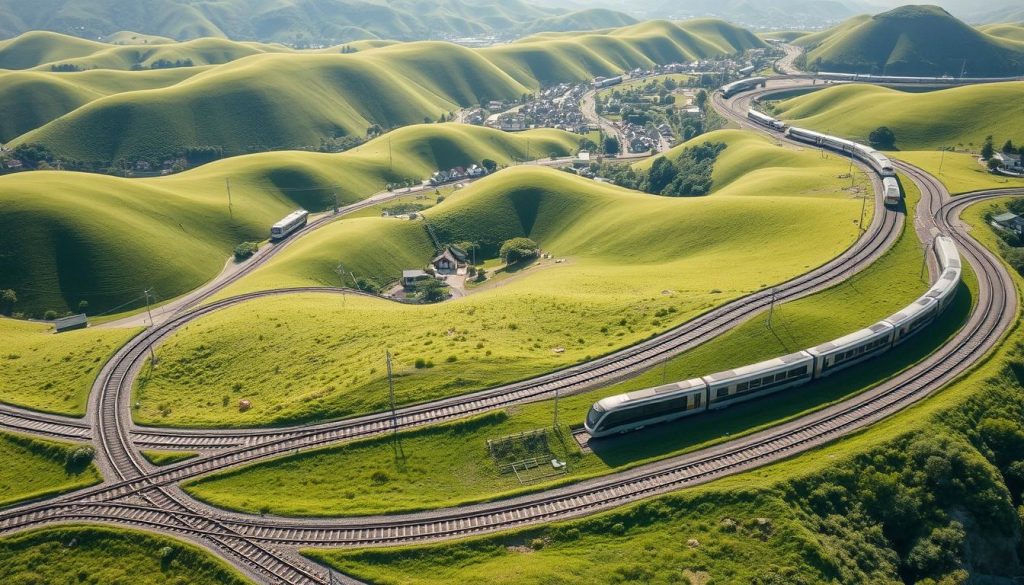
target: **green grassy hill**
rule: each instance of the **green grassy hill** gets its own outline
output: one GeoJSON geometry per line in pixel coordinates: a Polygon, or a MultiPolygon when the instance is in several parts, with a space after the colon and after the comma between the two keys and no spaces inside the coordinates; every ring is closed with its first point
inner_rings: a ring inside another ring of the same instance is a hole
{"type": "MultiPolygon", "coordinates": [[[[75,449],[84,444],[44,440],[0,431],[0,455],[5,463],[0,469],[0,508],[25,500],[48,497],[93,485],[101,481],[101,476],[96,467],[87,462],[83,465],[68,465],[68,458],[75,449]]],[[[4,570],[0,568],[0,578],[4,570]]]]}
{"type": "Polygon", "coordinates": [[[1001,24],[984,25],[977,28],[983,32],[991,36],[1000,38],[1016,42],[1024,43],[1024,23],[1009,24],[1008,22],[1001,24]]]}
{"type": "Polygon", "coordinates": [[[232,158],[177,175],[150,179],[125,179],[101,175],[48,171],[0,176],[0,250],[0,288],[13,288],[19,296],[17,310],[38,315],[48,309],[62,310],[88,300],[91,312],[103,311],[137,298],[143,289],[151,287],[165,300],[194,288],[219,273],[232,248],[241,241],[264,239],[271,224],[297,206],[319,211],[331,205],[335,192],[343,205],[382,190],[386,183],[425,178],[435,169],[471,164],[487,157],[503,164],[525,157],[528,139],[533,152],[571,153],[578,137],[556,130],[539,130],[515,135],[479,127],[456,125],[422,125],[404,128],[350,151],[337,155],[295,152],[279,152],[232,158]],[[227,213],[225,187],[227,177],[232,181],[233,215],[227,213]],[[393,163],[388,165],[389,142],[393,163]]]}
{"type": "Polygon", "coordinates": [[[871,17],[857,17],[831,30],[797,39],[796,43],[807,48],[806,61],[807,68],[820,71],[839,71],[899,75],[946,75],[959,76],[963,70],[969,76],[1018,76],[1024,63],[1024,45],[988,35],[961,22],[942,9],[934,6],[905,6],[871,17]]]}
{"type": "Polygon", "coordinates": [[[368,2],[361,0],[279,0],[272,2],[253,0],[140,0],[126,4],[115,0],[53,0],[42,7],[20,0],[0,0],[0,37],[13,36],[32,29],[52,30],[89,38],[101,38],[127,30],[137,30],[174,39],[189,39],[208,36],[292,43],[331,43],[373,38],[420,40],[448,35],[461,36],[536,30],[536,26],[551,26],[558,30],[577,30],[593,27],[605,28],[633,21],[623,13],[604,10],[568,10],[520,0],[436,0],[432,2],[413,0],[390,0],[386,2],[368,2]]]}
{"type": "Polygon", "coordinates": [[[776,115],[788,122],[865,141],[872,130],[883,125],[890,127],[896,134],[896,148],[903,150],[926,149],[960,145],[979,148],[986,136],[993,135],[1000,147],[1008,138],[1016,142],[1024,136],[1024,105],[1019,98],[1024,88],[1024,82],[1008,82],[955,88],[925,93],[912,93],[861,84],[836,86],[780,102],[775,109],[776,115]]]}
{"type": "MultiPolygon", "coordinates": [[[[846,190],[850,181],[836,178],[847,168],[840,159],[821,160],[814,151],[796,151],[798,165],[817,168],[818,180],[809,191],[780,179],[768,192],[759,179],[748,188],[738,179],[705,198],[671,198],[647,195],[582,179],[567,173],[528,166],[511,168],[456,192],[423,213],[442,241],[474,240],[493,250],[502,239],[528,235],[554,256],[520,270],[498,271],[495,261],[485,266],[492,278],[463,298],[436,305],[407,306],[382,300],[319,295],[280,297],[237,306],[191,324],[162,348],[162,367],[139,387],[137,419],[148,424],[251,426],[344,416],[381,408],[387,396],[379,351],[385,344],[395,357],[399,401],[408,403],[469,391],[563,367],[637,341],[739,295],[797,274],[832,257],[856,237],[861,201],[846,190]],[[253,408],[243,414],[235,407],[240,398],[251,400],[253,408]],[[809,237],[821,245],[795,246],[809,237]],[[324,364],[315,371],[298,364],[324,364]],[[415,367],[417,358],[434,367],[415,367]]],[[[418,222],[369,217],[339,221],[300,242],[220,294],[225,296],[264,288],[340,282],[335,270],[339,263],[365,277],[381,266],[388,281],[396,279],[401,268],[418,268],[429,259],[431,251],[418,222]]],[[[737,142],[737,160],[755,151],[737,142]]],[[[781,165],[764,171],[785,178],[788,169],[781,165]]]]}
{"type": "Polygon", "coordinates": [[[40,127],[94,100],[118,93],[168,87],[205,70],[197,67],[134,72],[99,70],[74,73],[56,73],[33,71],[0,71],[0,101],[5,115],[0,118],[0,143],[9,141],[27,132],[40,127]]]}
{"type": "Polygon", "coordinates": [[[124,158],[158,159],[190,147],[221,146],[230,155],[258,149],[317,148],[323,139],[347,135],[363,136],[371,124],[393,127],[435,120],[448,111],[497,98],[514,98],[538,88],[542,82],[580,80],[641,66],[735,52],[764,44],[748,32],[720,21],[702,20],[677,24],[658,20],[604,33],[528,41],[476,51],[452,44],[436,42],[408,43],[348,55],[264,54],[251,56],[205,71],[171,87],[116,95],[94,101],[14,140],[13,144],[40,143],[64,158],[105,163],[124,158]]]}

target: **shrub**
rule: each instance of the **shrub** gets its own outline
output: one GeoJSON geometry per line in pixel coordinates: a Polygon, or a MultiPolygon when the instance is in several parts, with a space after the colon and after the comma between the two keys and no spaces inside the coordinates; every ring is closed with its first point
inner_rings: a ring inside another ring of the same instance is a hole
{"type": "Polygon", "coordinates": [[[56,319],[57,317],[57,312],[53,310],[47,310],[44,314],[43,318],[46,320],[51,321],[56,319]]]}
{"type": "Polygon", "coordinates": [[[422,369],[426,367],[426,360],[423,358],[417,358],[414,363],[415,368],[420,369],[422,369]]]}
{"type": "Polygon", "coordinates": [[[390,480],[389,476],[384,472],[380,470],[376,470],[371,476],[371,481],[376,485],[382,485],[386,483],[390,480]]]}
{"type": "Polygon", "coordinates": [[[876,148],[890,149],[894,147],[896,138],[894,132],[889,128],[885,126],[881,126],[872,131],[869,135],[869,141],[872,146],[876,148]]]}
{"type": "Polygon", "coordinates": [[[83,445],[75,448],[66,455],[65,462],[65,468],[72,473],[79,473],[87,468],[94,458],[95,452],[92,446],[83,445]]]}
{"type": "Polygon", "coordinates": [[[258,243],[249,241],[250,242],[244,242],[235,247],[234,252],[234,257],[236,261],[242,261],[251,257],[258,249],[258,243]]]}
{"type": "Polygon", "coordinates": [[[499,254],[502,260],[509,264],[513,264],[528,259],[535,258],[539,252],[539,248],[538,244],[529,238],[520,237],[510,239],[504,242],[501,247],[499,254]]]}

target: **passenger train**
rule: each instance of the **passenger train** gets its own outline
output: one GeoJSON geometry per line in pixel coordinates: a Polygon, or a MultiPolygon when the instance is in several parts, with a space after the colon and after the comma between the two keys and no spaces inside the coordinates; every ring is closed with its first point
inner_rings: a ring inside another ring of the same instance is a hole
{"type": "Polygon", "coordinates": [[[725,98],[729,98],[737,93],[755,88],[759,86],[765,87],[768,78],[762,77],[751,77],[729,83],[721,87],[720,90],[725,98]]]}
{"type": "Polygon", "coordinates": [[[954,241],[945,235],[934,239],[934,252],[942,272],[937,281],[925,294],[897,313],[866,328],[820,345],[778,358],[701,377],[604,398],[595,403],[588,412],[584,425],[589,434],[596,438],[637,430],[655,424],[726,407],[826,377],[858,363],[881,354],[902,343],[937,317],[951,303],[961,278],[961,261],[954,241]]]}
{"type": "Polygon", "coordinates": [[[300,209],[295,211],[276,223],[271,227],[270,240],[276,240],[283,239],[295,231],[306,225],[309,213],[305,209],[300,209]]]}
{"type": "Polygon", "coordinates": [[[901,202],[901,190],[891,160],[882,153],[869,147],[847,140],[796,127],[787,128],[784,123],[768,115],[750,108],[747,114],[748,119],[774,130],[785,133],[792,139],[822,147],[826,147],[856,158],[866,163],[882,177],[884,200],[885,205],[896,206],[901,202]]]}
{"type": "Polygon", "coordinates": [[[826,80],[860,82],[880,84],[890,83],[901,84],[946,85],[953,85],[1015,81],[1024,80],[1024,77],[1010,77],[960,78],[948,76],[936,77],[892,76],[865,74],[827,72],[816,73],[817,78],[826,80]]]}

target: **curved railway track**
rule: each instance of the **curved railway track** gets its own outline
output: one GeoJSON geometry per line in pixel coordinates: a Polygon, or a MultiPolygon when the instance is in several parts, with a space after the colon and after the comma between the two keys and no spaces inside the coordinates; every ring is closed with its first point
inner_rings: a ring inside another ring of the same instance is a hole
{"type": "MultiPolygon", "coordinates": [[[[964,207],[980,200],[1012,194],[1024,194],[1024,190],[982,192],[950,201],[938,180],[907,164],[899,167],[921,187],[922,199],[918,209],[919,230],[952,235],[980,280],[976,305],[965,325],[950,341],[922,362],[856,397],[782,425],[708,449],[550,490],[492,503],[384,517],[321,519],[264,518],[211,509],[181,496],[176,483],[182,479],[296,449],[391,430],[390,416],[378,415],[308,427],[258,432],[254,444],[231,448],[196,461],[154,471],[136,452],[139,429],[131,430],[129,401],[132,377],[142,365],[148,350],[190,319],[247,299],[225,299],[180,315],[141,334],[104,367],[92,398],[91,419],[101,450],[99,462],[112,482],[42,503],[26,505],[0,513],[0,532],[4,533],[52,522],[89,521],[124,524],[182,535],[214,550],[262,582],[327,583],[323,569],[294,555],[296,546],[360,546],[417,542],[484,533],[591,513],[776,461],[833,440],[914,404],[948,383],[983,358],[1017,317],[1017,293],[1001,262],[963,232],[957,218],[964,207]]],[[[398,423],[401,428],[436,422],[495,408],[522,390],[534,395],[511,398],[518,401],[549,395],[555,387],[573,389],[657,363],[667,355],[700,343],[716,330],[740,322],[767,305],[770,292],[762,291],[708,313],[660,337],[593,362],[533,380],[475,394],[401,409],[398,423]],[[753,308],[736,312],[740,303],[753,308]]],[[[776,299],[798,297],[843,279],[875,258],[902,220],[896,213],[877,213],[868,236],[825,267],[784,283],[789,296],[776,295],[776,299]]],[[[210,435],[232,435],[253,441],[250,433],[229,431],[210,435]]],[[[294,291],[263,291],[252,295],[286,294],[294,291]]],[[[339,292],[335,289],[302,289],[306,292],[339,292]]]]}

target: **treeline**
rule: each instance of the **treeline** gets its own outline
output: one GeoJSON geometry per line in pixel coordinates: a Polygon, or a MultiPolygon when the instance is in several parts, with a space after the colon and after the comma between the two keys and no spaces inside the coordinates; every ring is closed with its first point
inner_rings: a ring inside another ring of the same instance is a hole
{"type": "Polygon", "coordinates": [[[648,171],[637,171],[628,165],[606,163],[593,169],[597,175],[611,180],[617,185],[648,193],[669,196],[699,196],[708,194],[712,187],[712,172],[714,163],[719,153],[726,148],[726,144],[706,141],[702,144],[684,148],[677,158],[671,159],[665,156],[657,157],[648,171]]]}
{"type": "Polygon", "coordinates": [[[192,67],[194,64],[191,58],[174,60],[173,62],[167,59],[159,59],[153,62],[147,67],[141,63],[132,64],[131,71],[138,71],[146,69],[164,69],[186,67],[192,67]]]}

